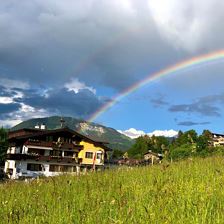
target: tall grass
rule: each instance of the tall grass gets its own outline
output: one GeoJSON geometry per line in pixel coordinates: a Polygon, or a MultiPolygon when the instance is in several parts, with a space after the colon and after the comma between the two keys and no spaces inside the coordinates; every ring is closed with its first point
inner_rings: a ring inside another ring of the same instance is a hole
{"type": "Polygon", "coordinates": [[[66,224],[73,223],[88,223],[92,224],[115,223],[188,223],[186,224],[195,223],[224,223],[224,159],[221,157],[212,157],[212,158],[188,160],[170,164],[163,164],[152,167],[144,167],[129,169],[125,168],[118,170],[111,170],[99,173],[90,174],[78,177],[70,176],[63,176],[33,181],[29,183],[21,182],[11,182],[0,185],[0,223],[62,223],[66,224]]]}

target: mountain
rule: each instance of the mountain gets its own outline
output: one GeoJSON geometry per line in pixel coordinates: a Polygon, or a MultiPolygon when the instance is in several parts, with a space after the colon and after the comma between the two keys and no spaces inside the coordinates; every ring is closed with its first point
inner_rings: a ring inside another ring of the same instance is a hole
{"type": "MultiPolygon", "coordinates": [[[[120,133],[116,130],[112,128],[90,122],[87,122],[83,120],[71,117],[63,117],[64,121],[65,121],[64,125],[85,135],[93,139],[108,142],[110,148],[125,151],[131,147],[134,142],[135,141],[121,133],[120,133]]],[[[61,127],[61,122],[60,124],[61,117],[57,116],[51,116],[53,117],[38,118],[32,119],[25,121],[24,121],[10,129],[13,130],[17,130],[23,128],[34,128],[35,125],[40,124],[45,124],[47,127],[47,129],[56,129],[61,127]]]]}

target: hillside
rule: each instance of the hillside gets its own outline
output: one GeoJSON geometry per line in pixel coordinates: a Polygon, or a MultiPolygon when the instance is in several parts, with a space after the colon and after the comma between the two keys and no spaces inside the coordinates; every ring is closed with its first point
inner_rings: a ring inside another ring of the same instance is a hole
{"type": "MultiPolygon", "coordinates": [[[[87,122],[83,120],[74,118],[72,117],[64,117],[62,118],[66,121],[64,125],[85,135],[88,136],[93,139],[98,140],[109,142],[109,147],[113,148],[114,149],[119,149],[124,151],[130,148],[134,142],[135,141],[130,138],[122,134],[115,130],[115,129],[94,123],[87,122]]],[[[53,129],[60,128],[61,125],[60,122],[61,117],[57,116],[51,116],[53,117],[37,118],[28,120],[21,123],[11,128],[11,130],[15,130],[23,128],[34,128],[35,125],[44,123],[47,127],[49,129],[53,129]]]]}

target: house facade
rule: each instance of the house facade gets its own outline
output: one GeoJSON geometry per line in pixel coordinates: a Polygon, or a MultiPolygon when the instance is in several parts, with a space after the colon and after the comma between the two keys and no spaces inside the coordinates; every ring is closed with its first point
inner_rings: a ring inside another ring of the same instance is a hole
{"type": "Polygon", "coordinates": [[[150,149],[148,152],[144,154],[144,158],[145,162],[151,163],[153,165],[155,163],[160,163],[163,157],[162,154],[152,152],[150,149]]]}
{"type": "Polygon", "coordinates": [[[212,133],[212,142],[211,142],[214,147],[220,146],[224,146],[224,134],[222,134],[212,133]]]}
{"type": "Polygon", "coordinates": [[[7,153],[4,170],[10,179],[18,179],[41,176],[54,176],[63,173],[76,173],[83,169],[101,169],[104,165],[104,161],[106,157],[106,153],[111,150],[101,142],[95,141],[68,128],[62,128],[54,130],[37,129],[25,129],[9,132],[8,140],[9,142],[9,147],[7,153]]]}

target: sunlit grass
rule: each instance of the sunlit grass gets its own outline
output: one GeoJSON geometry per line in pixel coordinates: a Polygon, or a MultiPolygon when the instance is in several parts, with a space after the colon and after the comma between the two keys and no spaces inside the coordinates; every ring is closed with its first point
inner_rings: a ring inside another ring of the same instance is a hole
{"type": "Polygon", "coordinates": [[[224,223],[224,159],[221,157],[211,157],[213,158],[188,160],[170,164],[163,164],[152,167],[143,167],[128,169],[113,170],[76,177],[72,176],[63,176],[33,181],[29,183],[21,182],[11,182],[0,185],[0,223],[92,223],[163,223],[224,223]]]}

